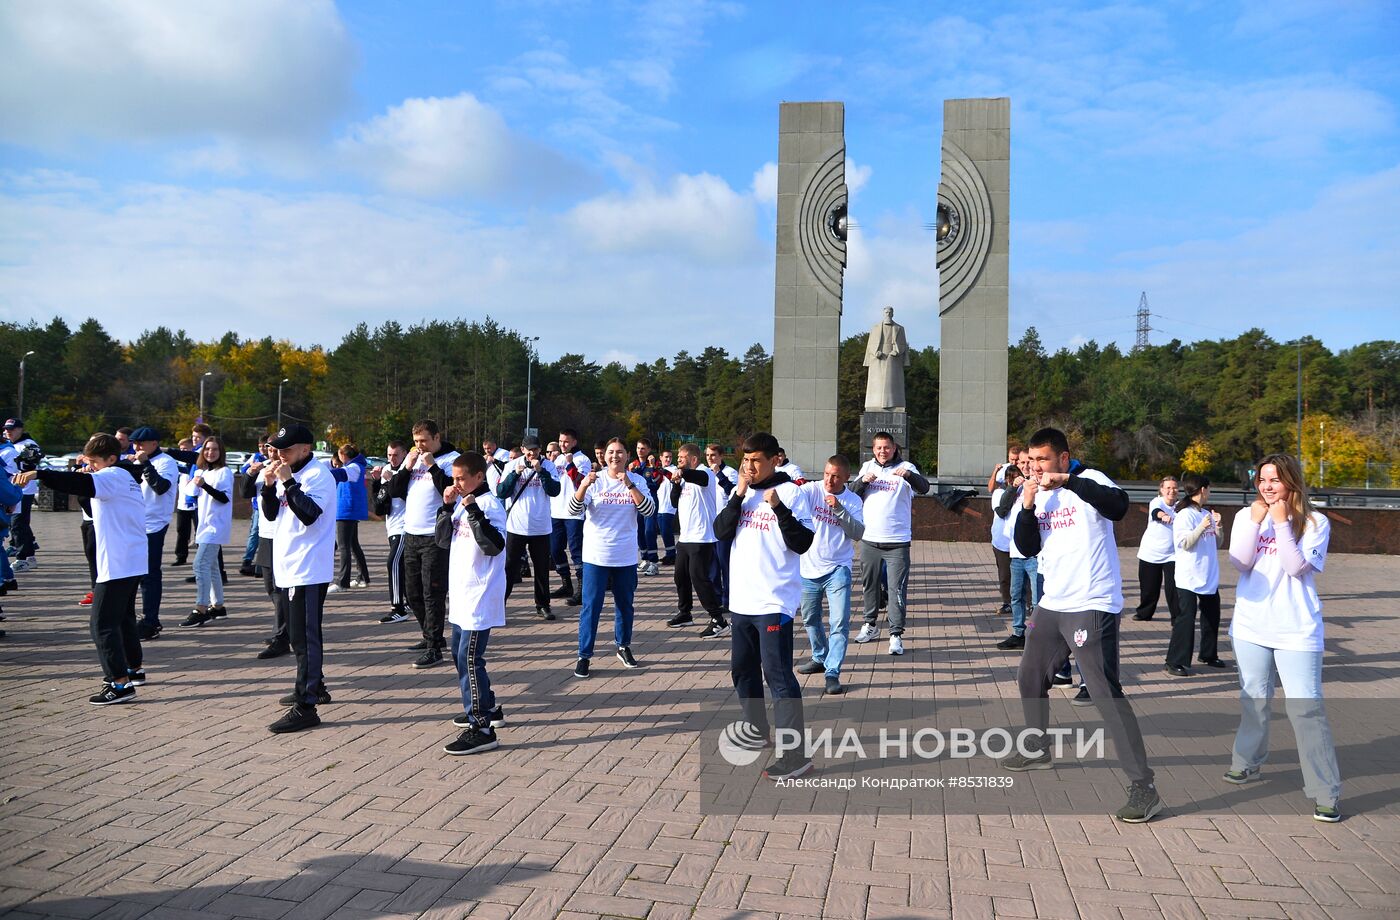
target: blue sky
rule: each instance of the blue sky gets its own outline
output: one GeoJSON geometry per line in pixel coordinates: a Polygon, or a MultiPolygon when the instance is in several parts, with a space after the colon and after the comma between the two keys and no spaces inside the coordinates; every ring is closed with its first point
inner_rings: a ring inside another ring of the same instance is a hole
{"type": "Polygon", "coordinates": [[[1049,347],[1113,341],[1130,347],[1139,292],[1148,292],[1156,340],[1225,337],[1259,324],[1281,339],[1313,334],[1334,348],[1400,335],[1400,4],[1363,2],[884,4],[645,2],[396,3],[241,0],[232,3],[72,2],[0,5],[0,318],[98,317],[121,338],[161,322],[207,338],[228,330],[333,345],[354,323],[489,315],[540,340],[543,358],[579,350],[596,360],[648,360],[714,344],[740,352],[754,340],[771,346],[777,104],[826,98],[845,102],[853,229],[842,334],[864,331],[891,304],[915,345],[938,344],[937,279],[931,235],[943,98],[1004,95],[1012,97],[1011,337],[1034,323],[1049,347]]]}

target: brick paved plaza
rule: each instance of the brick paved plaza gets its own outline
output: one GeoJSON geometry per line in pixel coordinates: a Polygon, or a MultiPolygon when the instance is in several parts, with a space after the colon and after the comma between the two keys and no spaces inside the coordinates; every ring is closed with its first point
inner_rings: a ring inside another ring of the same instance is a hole
{"type": "MultiPolygon", "coordinates": [[[[985,918],[1400,917],[1400,824],[1391,807],[1351,813],[1341,825],[1319,825],[1299,792],[1296,814],[1265,816],[1171,809],[1146,826],[1122,826],[1103,814],[1049,817],[906,816],[708,817],[699,814],[696,724],[728,691],[727,646],[664,628],[675,598],[669,577],[642,579],[635,650],[646,669],[626,673],[611,655],[607,613],[592,679],[571,678],[577,624],[571,607],[547,625],[531,618],[518,595],[508,625],[492,637],[491,675],[510,720],[498,752],[458,759],[440,752],[460,707],[453,669],[411,670],[415,623],[382,626],[384,540],[378,524],[364,528],[376,585],[329,600],[326,627],[328,685],[334,699],[316,730],[284,737],[266,731],[292,681],[293,659],[254,660],[271,621],[261,582],[233,575],[226,621],[197,630],[174,628],[194,600],[187,569],[167,569],[164,636],[146,646],[149,682],[134,705],[98,709],[85,703],[101,678],[78,597],[86,590],[76,514],[35,514],[42,563],[4,603],[8,636],[0,646],[4,717],[0,729],[0,907],[6,917],[201,918],[441,917],[504,918],[985,918]]],[[[844,675],[854,697],[1015,697],[1015,655],[991,648],[1007,625],[996,613],[993,559],[987,545],[916,543],[907,656],[890,658],[883,642],[852,647],[844,675]]],[[[1395,629],[1400,563],[1394,556],[1333,556],[1320,582],[1328,618],[1327,692],[1331,698],[1400,698],[1400,630],[1395,629]]],[[[1124,620],[1124,685],[1134,699],[1192,692],[1234,697],[1233,671],[1174,681],[1160,670],[1168,629],[1164,607],[1150,624],[1124,620]]],[[[1201,753],[1205,784],[1228,766],[1228,749],[1201,753]]],[[[1123,551],[1126,596],[1136,601],[1134,554],[1123,551]]],[[[1344,779],[1349,778],[1346,737],[1337,738],[1344,779]]],[[[818,676],[802,678],[809,695],[821,692],[818,676]]],[[[241,546],[225,552],[234,572],[241,546]]]]}

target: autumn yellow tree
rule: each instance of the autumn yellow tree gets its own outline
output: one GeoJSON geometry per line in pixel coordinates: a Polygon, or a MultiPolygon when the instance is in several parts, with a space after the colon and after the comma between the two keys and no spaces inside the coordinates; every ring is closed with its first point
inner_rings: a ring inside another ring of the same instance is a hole
{"type": "Polygon", "coordinates": [[[1321,413],[1306,415],[1303,420],[1303,466],[1308,483],[1314,487],[1335,487],[1361,485],[1366,481],[1366,461],[1384,462],[1389,459],[1387,451],[1376,437],[1364,435],[1345,420],[1321,413]]]}
{"type": "Polygon", "coordinates": [[[1181,466],[1184,472],[1205,473],[1210,469],[1215,459],[1215,451],[1205,437],[1197,437],[1188,446],[1181,458],[1181,466]]]}

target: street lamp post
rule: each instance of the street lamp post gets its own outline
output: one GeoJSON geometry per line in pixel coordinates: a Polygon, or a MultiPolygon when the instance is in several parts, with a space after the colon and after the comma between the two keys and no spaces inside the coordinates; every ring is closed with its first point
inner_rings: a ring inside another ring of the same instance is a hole
{"type": "Polygon", "coordinates": [[[205,395],[205,382],[207,378],[212,375],[213,371],[207,371],[200,377],[199,411],[199,415],[197,421],[202,424],[204,423],[205,395]]]}
{"type": "Polygon", "coordinates": [[[18,396],[18,409],[17,414],[20,419],[23,419],[24,407],[25,362],[28,357],[34,355],[36,352],[32,350],[25,353],[22,357],[19,363],[18,396]]]}
{"type": "Polygon", "coordinates": [[[525,422],[527,433],[531,427],[532,372],[535,355],[535,345],[539,340],[539,336],[526,337],[528,358],[527,371],[527,402],[525,422]]]}
{"type": "Polygon", "coordinates": [[[282,426],[282,416],[283,388],[286,383],[289,382],[289,378],[283,378],[280,382],[278,388],[277,413],[277,427],[280,432],[282,426]]]}
{"type": "Polygon", "coordinates": [[[1301,464],[1302,454],[1302,441],[1303,437],[1302,424],[1302,371],[1301,367],[1302,339],[1300,338],[1297,344],[1297,376],[1296,409],[1298,456],[1301,464]]]}

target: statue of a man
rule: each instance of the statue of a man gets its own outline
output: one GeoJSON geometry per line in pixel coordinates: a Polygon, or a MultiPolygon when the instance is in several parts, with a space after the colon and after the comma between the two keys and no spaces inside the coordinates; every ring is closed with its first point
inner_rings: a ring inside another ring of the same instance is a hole
{"type": "Polygon", "coordinates": [[[883,319],[870,330],[863,366],[869,367],[865,405],[866,411],[886,411],[905,408],[904,369],[911,363],[904,327],[893,320],[893,308],[886,306],[883,319]]]}

